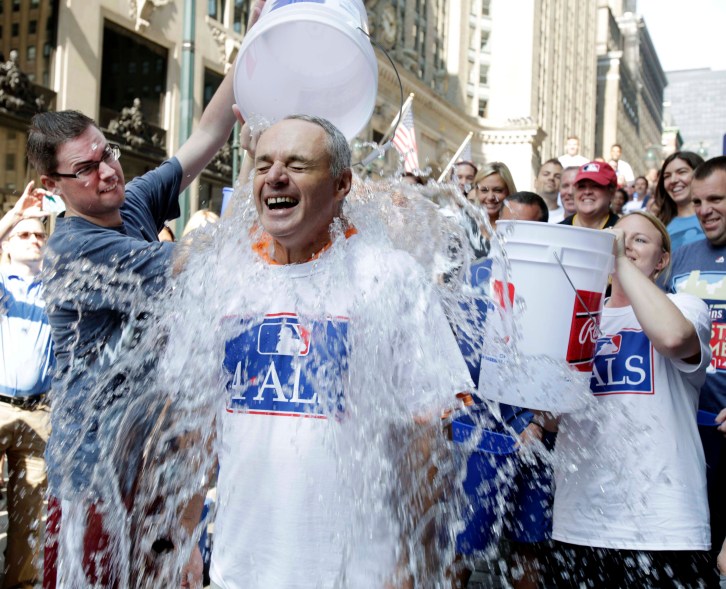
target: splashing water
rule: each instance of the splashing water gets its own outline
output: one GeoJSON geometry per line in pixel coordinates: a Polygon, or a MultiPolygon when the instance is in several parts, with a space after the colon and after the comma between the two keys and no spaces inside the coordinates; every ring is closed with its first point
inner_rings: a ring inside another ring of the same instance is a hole
{"type": "MultiPolygon", "coordinates": [[[[483,402],[487,410],[471,413],[476,430],[469,441],[455,446],[446,438],[440,411],[457,406],[454,394],[466,386],[446,347],[449,329],[457,335],[467,364],[475,368],[483,356],[499,355],[509,361],[498,382],[479,385],[513,386],[527,372],[517,354],[517,318],[525,304],[501,305],[490,296],[488,282],[473,286],[469,276],[476,269],[469,244],[484,235],[493,243],[499,243],[485,216],[449,185],[416,188],[396,181],[365,182],[356,180],[342,214],[359,233],[346,241],[346,225],[338,220],[332,228],[333,246],[309,266],[302,288],[293,266],[282,272],[259,257],[261,234],[249,186],[237,187],[239,200],[231,218],[199,230],[187,255],[184,271],[161,294],[149,299],[139,281],[81,263],[61,287],[70,299],[89,289],[121,300],[129,321],[120,339],[106,350],[82,397],[64,398],[59,422],[75,429],[74,444],[54,450],[58,473],[83,472],[82,484],[65,475],[55,484],[66,505],[61,560],[64,587],[86,586],[88,565],[83,563],[79,532],[91,502],[100,513],[113,546],[109,561],[94,564],[114,570],[118,587],[176,587],[193,543],[178,523],[192,497],[217,481],[215,457],[233,452],[254,458],[282,447],[252,447],[229,426],[237,413],[247,413],[251,396],[275,395],[307,405],[292,430],[282,445],[293,461],[314,451],[325,458],[308,477],[335,482],[330,489],[319,483],[319,502],[332,523],[338,551],[330,557],[334,570],[325,577],[333,587],[383,586],[384,581],[410,578],[421,587],[449,587],[457,567],[472,564],[468,558],[455,565],[456,541],[472,509],[462,490],[468,454],[474,451],[483,427],[511,431],[501,423],[497,403],[483,402]],[[264,356],[263,344],[288,357],[286,369],[248,363],[253,343],[264,356]],[[304,434],[320,418],[328,425],[319,447],[307,447],[304,434]],[[482,328],[485,315],[494,313],[510,341],[501,348],[502,333],[482,328]],[[270,318],[271,304],[284,299],[295,316],[270,318]],[[95,446],[92,463],[77,463],[89,457],[78,450],[95,446]],[[276,337],[251,340],[248,334],[266,331],[276,337]],[[315,337],[326,345],[307,350],[304,345],[315,337]],[[447,323],[440,323],[434,300],[439,300],[447,323]]],[[[254,485],[260,471],[226,473],[222,465],[219,503],[224,511],[244,485],[254,485]]],[[[269,565],[260,554],[238,558],[261,574],[269,565]]],[[[512,472],[510,464],[500,467],[497,483],[483,482],[505,488],[512,472]]],[[[499,516],[509,509],[508,494],[493,494],[499,516]]],[[[499,246],[496,255],[506,281],[507,260],[499,246]]],[[[224,533],[225,521],[216,521],[215,533],[224,533]]],[[[53,395],[61,399],[68,389],[60,387],[53,395]]],[[[494,545],[501,526],[500,521],[493,530],[494,545]]]]}

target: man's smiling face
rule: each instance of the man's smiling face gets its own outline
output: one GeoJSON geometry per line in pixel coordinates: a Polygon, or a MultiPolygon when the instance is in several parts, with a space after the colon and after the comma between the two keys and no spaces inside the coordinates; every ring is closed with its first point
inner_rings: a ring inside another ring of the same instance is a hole
{"type": "Polygon", "coordinates": [[[319,126],[308,121],[289,119],[275,124],[262,134],[257,145],[255,161],[254,198],[260,222],[265,230],[275,240],[276,252],[279,246],[293,254],[286,256],[286,262],[303,261],[319,250],[329,239],[329,226],[339,213],[341,204],[350,187],[350,172],[346,170],[338,180],[332,177],[326,132],[319,126]]]}

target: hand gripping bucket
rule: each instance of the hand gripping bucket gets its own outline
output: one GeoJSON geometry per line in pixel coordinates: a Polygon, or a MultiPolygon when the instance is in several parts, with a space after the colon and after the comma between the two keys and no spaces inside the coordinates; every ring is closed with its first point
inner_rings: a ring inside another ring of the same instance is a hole
{"type": "MultiPolygon", "coordinates": [[[[466,528],[458,536],[456,542],[456,553],[467,555],[486,550],[498,541],[513,473],[513,463],[516,450],[516,439],[508,434],[486,430],[481,430],[481,439],[467,460],[467,473],[463,485],[468,501],[468,508],[465,517],[466,528]]],[[[452,423],[452,439],[457,444],[465,444],[477,429],[469,416],[459,416],[452,423]]]]}
{"type": "Polygon", "coordinates": [[[503,237],[503,248],[510,263],[511,274],[506,289],[504,269],[500,260],[495,261],[492,274],[492,292],[499,295],[499,305],[515,309],[518,329],[506,326],[504,321],[490,326],[494,333],[500,328],[499,337],[493,336],[494,340],[503,342],[490,354],[483,356],[478,393],[483,397],[523,407],[560,413],[581,409],[590,399],[589,382],[595,350],[604,295],[613,266],[613,235],[604,231],[544,223],[520,221],[502,221],[497,223],[497,230],[503,237]]]}
{"type": "Polygon", "coordinates": [[[258,22],[245,35],[235,66],[234,90],[236,102],[245,119],[257,114],[273,122],[293,114],[317,115],[329,120],[350,140],[366,125],[373,111],[377,92],[378,70],[376,57],[368,36],[367,15],[362,0],[267,0],[258,22]]]}

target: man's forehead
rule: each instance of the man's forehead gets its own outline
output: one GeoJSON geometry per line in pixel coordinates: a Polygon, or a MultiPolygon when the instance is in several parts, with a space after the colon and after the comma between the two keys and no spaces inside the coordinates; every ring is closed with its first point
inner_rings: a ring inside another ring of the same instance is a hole
{"type": "Polygon", "coordinates": [[[59,160],[63,158],[71,160],[78,159],[84,159],[90,157],[95,157],[95,153],[100,153],[105,147],[107,142],[102,132],[92,124],[81,134],[62,143],[57,150],[57,156],[59,160]]]}
{"type": "Polygon", "coordinates": [[[11,234],[26,231],[34,231],[45,230],[42,222],[37,219],[27,218],[29,219],[24,219],[16,223],[11,232],[11,234]]]}
{"type": "Polygon", "coordinates": [[[286,119],[276,123],[268,128],[259,136],[256,152],[258,157],[267,157],[284,153],[292,153],[299,154],[304,153],[308,155],[315,153],[322,156],[321,151],[325,151],[326,146],[325,137],[325,131],[317,124],[307,121],[296,119],[286,119]]]}
{"type": "Polygon", "coordinates": [[[691,189],[693,196],[697,196],[700,198],[705,198],[712,195],[726,196],[726,171],[716,170],[712,174],[705,178],[701,179],[693,179],[691,185],[691,189]]]}

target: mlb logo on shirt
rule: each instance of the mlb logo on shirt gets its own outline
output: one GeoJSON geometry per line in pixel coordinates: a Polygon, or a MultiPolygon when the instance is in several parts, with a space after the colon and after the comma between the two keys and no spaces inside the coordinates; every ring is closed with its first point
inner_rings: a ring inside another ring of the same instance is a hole
{"type": "Polygon", "coordinates": [[[331,414],[338,417],[344,412],[344,387],[347,364],[347,318],[330,318],[312,321],[305,328],[294,313],[279,313],[265,316],[262,322],[248,327],[226,343],[224,365],[230,376],[226,387],[230,394],[227,405],[227,412],[254,415],[328,418],[331,414]]]}
{"type": "Polygon", "coordinates": [[[297,319],[290,316],[273,317],[265,320],[265,323],[259,326],[258,343],[258,353],[264,355],[305,356],[310,352],[310,331],[302,326],[297,319]]]}
{"type": "Polygon", "coordinates": [[[615,335],[602,337],[597,342],[597,347],[592,369],[591,390],[597,396],[615,394],[634,394],[647,395],[654,394],[653,371],[653,349],[651,343],[641,330],[624,330],[615,335]]]}

